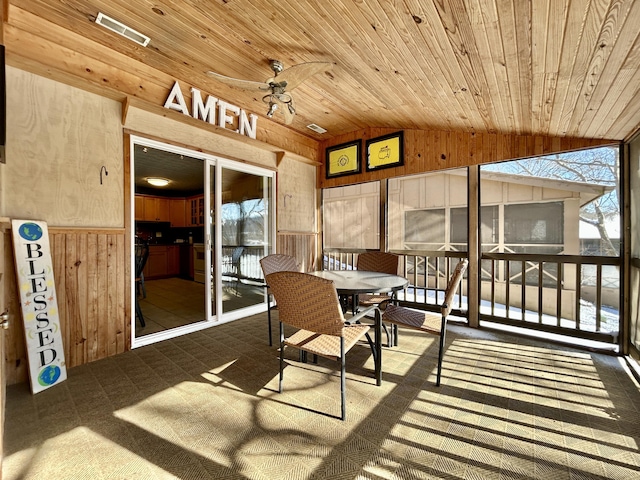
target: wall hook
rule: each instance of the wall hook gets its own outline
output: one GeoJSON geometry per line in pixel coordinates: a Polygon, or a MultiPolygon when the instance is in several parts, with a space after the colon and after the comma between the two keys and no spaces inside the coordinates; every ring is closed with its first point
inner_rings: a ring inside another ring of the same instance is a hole
{"type": "Polygon", "coordinates": [[[104,171],[105,176],[108,176],[108,171],[107,171],[105,166],[104,165],[101,167],[100,174],[100,182],[101,186],[103,183],[103,179],[102,175],[103,169],[104,171]]]}

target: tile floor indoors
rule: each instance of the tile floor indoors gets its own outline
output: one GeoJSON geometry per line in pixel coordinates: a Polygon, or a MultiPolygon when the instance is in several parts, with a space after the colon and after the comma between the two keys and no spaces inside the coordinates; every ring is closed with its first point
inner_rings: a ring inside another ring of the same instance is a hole
{"type": "Polygon", "coordinates": [[[266,314],[261,314],[71,369],[66,382],[32,397],[26,383],[7,387],[3,479],[423,479],[640,479],[640,394],[638,385],[618,357],[574,349],[495,332],[453,325],[449,330],[441,387],[434,386],[438,339],[418,332],[401,330],[399,347],[383,348],[383,385],[375,387],[372,356],[366,344],[356,346],[347,357],[347,421],[339,421],[339,375],[336,363],[321,359],[318,364],[299,364],[295,351],[288,351],[283,394],[277,393],[278,353],[266,340],[266,314]]]}
{"type": "MultiPolygon", "coordinates": [[[[173,277],[164,279],[149,280],[145,281],[145,296],[140,292],[138,299],[146,322],[144,328],[136,319],[136,338],[201,321],[205,316],[205,285],[183,278],[173,277]]],[[[224,281],[222,289],[224,311],[234,310],[264,302],[264,291],[263,287],[228,281],[224,281]]]]}

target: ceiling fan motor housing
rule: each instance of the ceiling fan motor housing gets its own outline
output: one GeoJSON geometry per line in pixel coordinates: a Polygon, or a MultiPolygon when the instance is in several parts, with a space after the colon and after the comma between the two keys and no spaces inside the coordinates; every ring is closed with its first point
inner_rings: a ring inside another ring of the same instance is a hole
{"type": "Polygon", "coordinates": [[[276,75],[283,71],[284,67],[283,63],[277,60],[270,60],[270,66],[276,75]]]}

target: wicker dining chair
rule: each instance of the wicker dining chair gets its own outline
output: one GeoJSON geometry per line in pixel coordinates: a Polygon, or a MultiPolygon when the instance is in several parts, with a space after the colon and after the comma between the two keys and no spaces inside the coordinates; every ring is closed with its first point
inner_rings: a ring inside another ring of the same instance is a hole
{"type": "MultiPolygon", "coordinates": [[[[369,271],[397,275],[400,257],[395,254],[377,251],[372,251],[359,254],[356,266],[357,270],[369,271]]],[[[392,295],[385,293],[381,294],[372,294],[358,295],[356,301],[354,301],[357,305],[367,307],[380,304],[384,301],[389,299],[392,295]]]]}
{"type": "Polygon", "coordinates": [[[146,298],[146,290],[144,284],[144,275],[143,270],[149,256],[149,246],[147,242],[143,242],[141,243],[136,243],[134,250],[135,260],[134,264],[135,270],[134,274],[135,276],[135,305],[136,315],[138,318],[141,327],[145,327],[146,325],[140,304],[138,298],[141,288],[143,297],[146,298]]]}
{"type": "Polygon", "coordinates": [[[440,313],[421,311],[407,308],[390,303],[386,306],[381,321],[393,324],[394,337],[394,341],[397,346],[397,326],[400,326],[422,331],[439,336],[439,350],[438,357],[436,386],[440,385],[443,355],[444,351],[446,329],[448,317],[453,307],[454,298],[468,265],[468,259],[463,259],[457,265],[448,283],[442,305],[440,307],[440,313]]]}
{"type": "MultiPolygon", "coordinates": [[[[280,271],[294,271],[299,272],[300,268],[296,259],[292,256],[284,254],[271,254],[262,258],[260,262],[263,275],[266,279],[267,275],[280,271]]],[[[267,297],[268,317],[269,345],[272,346],[272,327],[271,312],[272,308],[271,299],[272,293],[268,285],[265,285],[267,297]]]]}
{"type": "MultiPolygon", "coordinates": [[[[356,267],[357,270],[369,271],[397,275],[398,271],[400,257],[398,255],[386,252],[376,251],[362,253],[358,255],[356,267]]],[[[363,294],[355,295],[352,299],[352,309],[353,313],[357,312],[358,308],[362,307],[367,308],[371,306],[381,306],[383,308],[387,305],[389,300],[394,298],[396,294],[382,293],[373,293],[369,294],[363,294]]],[[[391,347],[391,335],[383,322],[382,327],[386,333],[388,346],[391,347]]]]}
{"type": "MultiPolygon", "coordinates": [[[[370,327],[364,324],[346,324],[336,289],[332,281],[304,273],[283,271],[269,274],[266,279],[278,305],[280,325],[280,357],[279,392],[282,392],[284,368],[284,351],[286,346],[293,347],[317,356],[340,361],[341,369],[341,420],[346,419],[346,374],[345,359],[346,353],[364,337],[367,337],[375,359],[375,349],[368,334],[370,327]],[[284,333],[284,323],[298,330],[286,339],[284,333]]],[[[349,320],[354,321],[377,307],[372,307],[349,320]]]]}

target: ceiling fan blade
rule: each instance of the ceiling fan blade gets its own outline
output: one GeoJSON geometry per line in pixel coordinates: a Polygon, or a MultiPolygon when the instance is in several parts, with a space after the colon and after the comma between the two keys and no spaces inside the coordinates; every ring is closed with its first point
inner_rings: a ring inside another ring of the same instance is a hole
{"type": "Polygon", "coordinates": [[[225,76],[209,70],[206,74],[217,80],[228,85],[246,90],[252,90],[269,91],[270,87],[268,83],[246,80],[238,79],[230,77],[225,76]]]}
{"type": "Polygon", "coordinates": [[[302,83],[308,78],[321,72],[329,70],[333,67],[333,64],[329,62],[308,62],[306,63],[298,64],[284,70],[274,77],[267,80],[266,82],[269,83],[273,82],[278,83],[286,82],[285,90],[291,91],[302,83]]]}
{"type": "Polygon", "coordinates": [[[292,99],[288,102],[284,102],[274,97],[274,99],[278,106],[276,111],[283,113],[284,120],[286,125],[290,125],[293,121],[295,114],[295,109],[293,101],[293,98],[289,96],[292,99]]]}

